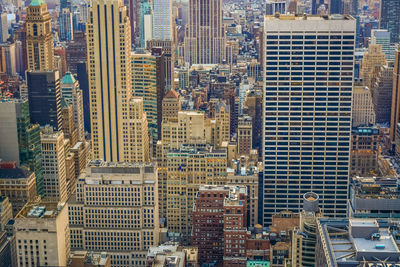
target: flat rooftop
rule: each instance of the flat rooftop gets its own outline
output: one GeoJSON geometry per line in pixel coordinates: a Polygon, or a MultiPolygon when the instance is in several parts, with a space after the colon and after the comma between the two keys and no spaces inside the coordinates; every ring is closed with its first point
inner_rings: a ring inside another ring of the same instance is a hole
{"type": "Polygon", "coordinates": [[[336,14],[332,15],[317,15],[289,14],[277,14],[275,15],[267,15],[265,16],[265,20],[306,20],[317,21],[338,20],[354,20],[353,16],[336,14]]]}
{"type": "Polygon", "coordinates": [[[383,251],[388,252],[395,252],[400,253],[400,252],[395,243],[392,237],[388,231],[386,230],[380,230],[379,233],[381,236],[379,240],[378,241],[368,240],[364,238],[353,238],[354,242],[354,247],[356,251],[369,252],[374,253],[372,252],[376,252],[379,253],[383,251]],[[376,245],[382,245],[385,247],[382,249],[376,248],[376,245]]]}
{"type": "Polygon", "coordinates": [[[0,179],[23,179],[27,178],[32,174],[30,173],[33,173],[26,169],[20,168],[16,167],[18,168],[0,168],[0,179]]]}
{"type": "Polygon", "coordinates": [[[64,208],[65,204],[66,203],[60,202],[52,202],[38,201],[40,202],[35,202],[27,203],[16,216],[15,219],[23,219],[27,218],[38,219],[43,219],[56,218],[60,211],[64,208]]]}
{"type": "Polygon", "coordinates": [[[334,266],[344,266],[351,263],[362,263],[364,259],[370,262],[378,262],[386,259],[388,263],[396,262],[400,256],[400,252],[393,234],[388,226],[389,222],[379,221],[379,222],[374,219],[327,219],[322,218],[317,220],[322,229],[321,238],[325,240],[327,246],[324,250],[326,256],[329,256],[334,266]],[[369,237],[371,232],[380,234],[379,240],[373,240],[369,237]],[[366,235],[362,237],[353,237],[359,235],[366,235]],[[349,228],[354,229],[349,232],[349,228]]]}

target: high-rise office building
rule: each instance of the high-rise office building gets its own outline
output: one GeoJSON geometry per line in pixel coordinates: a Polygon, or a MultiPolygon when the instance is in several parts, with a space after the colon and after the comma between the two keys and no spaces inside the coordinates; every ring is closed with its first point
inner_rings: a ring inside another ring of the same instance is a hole
{"type": "Polygon", "coordinates": [[[6,43],[0,43],[0,52],[5,62],[5,71],[7,75],[12,76],[16,75],[16,48],[15,43],[12,43],[8,42],[6,43]]]}
{"type": "Polygon", "coordinates": [[[61,100],[60,79],[58,71],[35,71],[31,72],[27,72],[28,100],[29,100],[29,111],[32,123],[37,123],[41,126],[50,125],[53,129],[58,130],[62,128],[61,104],[61,100]]]}
{"type": "Polygon", "coordinates": [[[240,155],[250,155],[250,151],[252,148],[252,118],[249,116],[243,116],[238,118],[238,125],[237,146],[237,153],[240,155]]]}
{"type": "Polygon", "coordinates": [[[175,120],[178,116],[178,112],[181,111],[182,106],[182,102],[179,93],[173,89],[167,93],[164,97],[162,101],[162,116],[163,122],[166,121],[170,121],[168,120],[173,119],[175,120]]]}
{"type": "Polygon", "coordinates": [[[3,99],[0,103],[0,137],[0,158],[6,161],[15,161],[19,164],[28,166],[35,174],[36,178],[36,184],[37,194],[43,195],[43,184],[42,161],[40,137],[40,126],[37,124],[31,124],[29,110],[29,105],[28,100],[10,99],[3,99]]]}
{"type": "Polygon", "coordinates": [[[382,46],[378,44],[372,45],[374,44],[371,44],[368,49],[368,50],[364,55],[362,59],[360,73],[360,77],[362,78],[363,82],[364,85],[369,87],[370,88],[372,87],[374,80],[374,74],[376,67],[378,67],[382,66],[386,64],[386,57],[384,53],[382,51],[382,46]]]}
{"type": "Polygon", "coordinates": [[[351,173],[352,177],[357,176],[374,176],[379,173],[378,166],[378,158],[380,155],[380,136],[379,129],[375,126],[363,126],[353,128],[352,135],[351,158],[351,173]]]}
{"type": "Polygon", "coordinates": [[[126,126],[128,119],[128,104],[131,94],[131,69],[130,52],[131,48],[130,31],[130,23],[127,10],[122,1],[114,0],[100,0],[98,1],[93,1],[89,9],[89,15],[87,27],[88,53],[88,64],[91,117],[92,151],[93,157],[97,159],[103,159],[106,161],[124,161],[129,154],[128,147],[128,133],[126,126]]]}
{"type": "Polygon", "coordinates": [[[108,163],[101,161],[93,161],[78,179],[76,194],[71,197],[68,203],[71,246],[71,250],[107,251],[111,258],[111,266],[144,267],[148,248],[158,245],[159,239],[158,195],[157,184],[157,171],[152,163],[108,163]],[[105,197],[97,197],[101,194],[105,197]],[[98,220],[92,218],[103,218],[98,220]]]}
{"type": "MultiPolygon", "coordinates": [[[[66,45],[66,64],[68,67],[70,72],[74,74],[78,74],[77,68],[77,64],[82,63],[86,63],[87,59],[87,53],[86,32],[82,31],[74,31],[74,39],[72,42],[68,42],[66,45]]],[[[82,83],[82,80],[78,82],[82,83]]]]}
{"type": "Polygon", "coordinates": [[[206,144],[205,124],[204,112],[184,111],[180,111],[176,117],[163,121],[162,126],[161,140],[157,141],[157,165],[159,169],[158,173],[160,217],[162,218],[166,218],[167,208],[167,184],[168,168],[167,155],[169,149],[179,149],[182,144],[206,144]]]}
{"type": "Polygon", "coordinates": [[[173,23],[172,4],[172,0],[153,0],[153,39],[158,40],[173,40],[173,23]]]}
{"type": "Polygon", "coordinates": [[[387,29],[390,33],[391,38],[390,39],[392,43],[396,43],[399,41],[400,29],[400,15],[399,17],[400,9],[400,1],[396,0],[382,0],[380,4],[380,29],[387,29]]]}
{"type": "Polygon", "coordinates": [[[0,194],[4,197],[8,197],[12,205],[13,212],[13,216],[17,215],[18,212],[29,202],[37,200],[36,187],[36,181],[35,174],[25,167],[17,167],[16,164],[8,163],[0,164],[0,194]]]}
{"type": "Polygon", "coordinates": [[[164,88],[159,81],[159,76],[163,76],[163,73],[159,73],[159,67],[163,67],[163,64],[159,62],[159,58],[148,52],[139,51],[139,52],[131,52],[132,82],[132,95],[136,97],[142,97],[143,99],[144,110],[147,115],[148,127],[151,139],[151,143],[155,145],[159,137],[158,126],[161,122],[162,111],[161,109],[162,99],[164,95],[164,88]]]}
{"type": "Polygon", "coordinates": [[[217,148],[220,148],[224,142],[230,142],[230,106],[226,104],[226,102],[222,100],[212,101],[216,99],[212,99],[209,103],[209,117],[207,121],[207,125],[209,128],[210,144],[217,148]]]}
{"type": "Polygon", "coordinates": [[[225,185],[227,180],[227,175],[226,171],[227,165],[227,155],[226,150],[216,150],[204,145],[190,145],[188,146],[183,146],[179,149],[173,149],[169,150],[166,156],[167,168],[166,191],[167,198],[166,209],[166,213],[167,225],[170,232],[174,237],[185,243],[189,242],[191,233],[192,217],[193,208],[195,197],[199,189],[200,185],[225,185]]]}
{"type": "Polygon", "coordinates": [[[322,216],[319,207],[319,196],[313,192],[309,192],[303,195],[303,209],[300,214],[300,223],[294,229],[292,233],[292,262],[294,266],[315,267],[315,258],[316,236],[316,220],[322,216]]]}
{"type": "Polygon", "coordinates": [[[393,73],[393,80],[392,103],[391,110],[390,133],[390,138],[391,142],[397,146],[399,144],[400,140],[397,140],[396,135],[397,130],[398,132],[398,124],[400,121],[400,49],[398,48],[395,52],[395,61],[393,73]]]}
{"type": "Polygon", "coordinates": [[[228,186],[220,186],[202,185],[199,189],[193,208],[193,228],[191,240],[191,245],[199,248],[199,264],[206,264],[213,263],[222,264],[224,251],[224,246],[223,239],[224,233],[223,229],[224,207],[224,200],[233,188],[228,186]]]}
{"type": "Polygon", "coordinates": [[[226,42],[225,31],[222,20],[223,16],[222,4],[222,0],[207,0],[203,1],[197,0],[189,0],[189,20],[186,31],[186,35],[184,41],[184,60],[190,64],[218,64],[223,62],[226,58],[226,48],[225,46],[226,42]]]}
{"type": "Polygon", "coordinates": [[[132,97],[129,102],[129,120],[128,124],[130,136],[129,144],[130,146],[130,156],[127,160],[130,162],[147,162],[150,160],[149,149],[149,136],[147,118],[145,111],[144,113],[143,100],[141,97],[132,97]]]}
{"type": "Polygon", "coordinates": [[[41,136],[42,152],[44,189],[44,193],[47,199],[57,202],[64,202],[68,199],[67,190],[67,181],[66,158],[64,138],[64,134],[62,131],[58,132],[54,132],[51,128],[47,127],[42,129],[41,136]]]}
{"type": "Polygon", "coordinates": [[[31,71],[37,70],[44,71],[54,70],[55,65],[54,60],[53,37],[51,30],[51,16],[47,9],[47,4],[42,0],[33,0],[27,9],[26,23],[27,43],[28,70],[31,71]]]}
{"type": "Polygon", "coordinates": [[[380,123],[384,124],[390,122],[391,114],[392,97],[393,85],[393,72],[394,70],[392,66],[385,65],[380,67],[376,66],[372,76],[374,76],[373,81],[374,81],[371,85],[372,98],[376,117],[375,118],[376,123],[380,123]]]}
{"type": "Polygon", "coordinates": [[[243,186],[233,187],[223,202],[223,216],[224,228],[223,234],[224,246],[223,265],[224,267],[239,266],[247,266],[246,243],[247,231],[248,199],[247,188],[243,186]]]}
{"type": "Polygon", "coordinates": [[[374,125],[376,120],[376,116],[373,103],[371,91],[368,87],[362,86],[354,86],[353,93],[352,116],[352,127],[356,127],[362,125],[374,125]]]}
{"type": "Polygon", "coordinates": [[[16,217],[14,225],[15,240],[17,260],[17,266],[23,267],[40,266],[66,266],[70,251],[70,242],[68,233],[69,229],[68,222],[68,209],[66,203],[53,203],[40,201],[42,202],[31,202],[26,205],[16,217]]]}
{"type": "Polygon", "coordinates": [[[7,41],[9,35],[8,30],[7,14],[5,13],[1,13],[0,16],[0,43],[3,43],[7,41]]]}
{"type": "Polygon", "coordinates": [[[84,123],[83,102],[83,96],[82,91],[79,87],[79,83],[71,73],[68,71],[61,81],[61,87],[62,97],[67,103],[71,105],[73,110],[75,127],[77,128],[78,132],[78,141],[85,141],[84,123]]]}
{"type": "Polygon", "coordinates": [[[376,44],[381,45],[382,49],[382,52],[385,53],[387,62],[388,61],[394,61],[394,52],[395,48],[392,44],[391,46],[390,37],[390,33],[388,30],[384,29],[372,29],[371,32],[371,37],[370,44],[376,44]]]}
{"type": "Polygon", "coordinates": [[[72,41],[73,39],[73,31],[72,14],[70,10],[71,9],[65,8],[61,10],[59,17],[59,35],[60,41],[72,41]]]}
{"type": "Polygon", "coordinates": [[[159,75],[163,71],[165,77],[162,81],[165,85],[165,91],[168,91],[174,88],[174,72],[175,52],[175,48],[174,41],[170,40],[149,40],[146,45],[147,49],[151,51],[153,55],[157,55],[160,59],[163,58],[164,65],[162,70],[159,71],[159,75]]]}
{"type": "Polygon", "coordinates": [[[263,221],[265,225],[270,224],[272,215],[284,210],[300,212],[303,194],[311,190],[320,195],[324,213],[330,216],[346,217],[346,203],[348,188],[351,128],[351,109],[352,99],[355,37],[356,23],[352,17],[310,16],[279,15],[281,16],[265,16],[265,61],[266,67],[264,84],[263,149],[264,171],[263,184],[264,188],[263,221]]]}
{"type": "Polygon", "coordinates": [[[153,37],[153,20],[152,3],[149,1],[142,1],[140,4],[140,45],[141,49],[146,47],[146,43],[147,41],[152,39],[153,37]]]}

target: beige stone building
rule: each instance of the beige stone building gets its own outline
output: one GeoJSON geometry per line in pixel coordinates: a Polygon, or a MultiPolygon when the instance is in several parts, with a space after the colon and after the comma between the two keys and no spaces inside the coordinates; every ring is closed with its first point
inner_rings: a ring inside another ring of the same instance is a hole
{"type": "Polygon", "coordinates": [[[179,149],[182,144],[205,144],[206,142],[205,117],[203,112],[191,111],[179,111],[177,117],[169,120],[162,123],[162,140],[158,142],[156,151],[158,171],[159,187],[159,192],[160,218],[166,218],[167,200],[167,171],[168,173],[167,154],[169,149],[179,149]]]}
{"type": "Polygon", "coordinates": [[[17,266],[22,267],[51,266],[66,266],[70,251],[69,229],[68,222],[68,209],[65,203],[38,202],[36,203],[30,203],[23,208],[18,214],[15,219],[14,227],[17,262],[17,266]]]}
{"type": "Polygon", "coordinates": [[[352,127],[356,127],[362,125],[371,125],[375,124],[375,115],[374,106],[372,100],[371,90],[367,87],[361,86],[355,86],[353,92],[352,127]]]}
{"type": "Polygon", "coordinates": [[[227,159],[226,150],[215,150],[208,145],[198,145],[184,145],[179,149],[175,149],[169,150],[166,156],[166,160],[168,163],[166,167],[167,176],[166,183],[166,218],[168,229],[171,234],[175,234],[174,238],[178,239],[185,244],[190,240],[190,234],[192,222],[192,214],[195,197],[200,185],[225,185],[227,182],[227,159]]]}
{"type": "Polygon", "coordinates": [[[248,227],[254,227],[258,222],[258,202],[259,194],[258,196],[259,185],[258,170],[255,166],[247,169],[245,167],[238,172],[236,172],[232,169],[228,169],[227,176],[227,185],[232,186],[246,186],[248,191],[249,201],[249,208],[248,212],[250,219],[248,227]]]}
{"type": "Polygon", "coordinates": [[[64,141],[64,136],[63,132],[54,132],[51,128],[47,127],[42,130],[41,135],[42,153],[43,171],[44,189],[44,193],[46,198],[55,201],[65,202],[68,197],[68,193],[66,161],[65,145],[64,141]]]}
{"type": "Polygon", "coordinates": [[[207,138],[208,142],[218,148],[222,146],[223,142],[230,142],[230,107],[223,101],[213,99],[210,100],[209,113],[209,117],[207,120],[206,130],[207,134],[207,138]]]}
{"type": "Polygon", "coordinates": [[[42,0],[36,0],[31,2],[31,3],[27,9],[26,24],[26,45],[27,55],[28,71],[47,71],[55,69],[54,56],[53,39],[51,21],[51,16],[47,9],[47,4],[42,0]]]}
{"type": "Polygon", "coordinates": [[[71,249],[75,251],[85,250],[96,252],[108,251],[112,266],[125,266],[140,267],[145,265],[147,250],[152,246],[158,245],[159,237],[158,197],[157,178],[157,171],[153,163],[107,163],[103,161],[97,160],[89,163],[89,167],[81,174],[77,183],[76,193],[68,200],[71,245],[71,249]]]}
{"type": "Polygon", "coordinates": [[[184,41],[184,60],[190,64],[221,64],[226,58],[226,42],[225,29],[223,25],[223,7],[222,0],[208,0],[204,1],[194,0],[189,0],[189,21],[187,25],[186,33],[184,41]]]}
{"type": "Polygon", "coordinates": [[[120,1],[116,0],[101,0],[93,2],[89,7],[87,29],[87,42],[89,86],[91,115],[92,153],[94,158],[109,161],[121,162],[126,161],[129,157],[129,136],[127,127],[128,119],[128,105],[131,94],[131,61],[129,60],[131,48],[131,34],[130,23],[127,11],[127,7],[120,1]],[[98,10],[103,10],[103,12],[98,12],[98,10]]]}
{"type": "Polygon", "coordinates": [[[392,143],[396,145],[396,150],[400,146],[400,142],[399,138],[396,137],[398,133],[399,129],[398,128],[398,124],[400,121],[400,65],[400,49],[396,49],[395,52],[395,62],[393,72],[393,84],[391,113],[390,128],[390,139],[392,143]]]}
{"type": "Polygon", "coordinates": [[[0,168],[0,192],[1,196],[8,198],[12,205],[13,211],[13,217],[23,208],[26,203],[31,201],[35,201],[37,197],[36,188],[36,177],[34,173],[23,167],[19,168],[16,167],[12,168],[0,168]]]}
{"type": "Polygon", "coordinates": [[[179,93],[172,89],[164,96],[162,103],[162,117],[163,121],[176,120],[178,116],[178,112],[181,111],[181,107],[182,105],[179,93]]]}
{"type": "Polygon", "coordinates": [[[0,199],[0,231],[4,231],[5,229],[5,225],[7,224],[9,220],[13,218],[12,210],[12,206],[8,198],[9,197],[5,197],[1,196],[0,199]]]}
{"type": "Polygon", "coordinates": [[[361,63],[360,76],[363,80],[364,85],[370,87],[372,87],[371,81],[372,81],[374,69],[378,66],[379,67],[385,65],[386,65],[386,57],[384,53],[383,54],[381,45],[375,44],[371,44],[369,47],[367,52],[365,53],[361,63]]]}
{"type": "Polygon", "coordinates": [[[150,158],[149,151],[149,138],[147,118],[146,114],[143,107],[143,99],[140,97],[132,97],[129,102],[129,142],[130,150],[129,157],[126,159],[130,162],[148,162],[150,158]]]}

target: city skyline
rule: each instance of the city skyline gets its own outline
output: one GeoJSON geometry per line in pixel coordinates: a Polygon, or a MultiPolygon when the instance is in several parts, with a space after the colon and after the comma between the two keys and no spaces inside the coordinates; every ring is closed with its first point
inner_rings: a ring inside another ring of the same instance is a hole
{"type": "Polygon", "coordinates": [[[295,267],[395,266],[400,260],[400,91],[399,78],[400,56],[398,0],[232,0],[86,0],[32,1],[8,0],[0,5],[0,263],[4,267],[64,266],[69,267],[295,267]]]}

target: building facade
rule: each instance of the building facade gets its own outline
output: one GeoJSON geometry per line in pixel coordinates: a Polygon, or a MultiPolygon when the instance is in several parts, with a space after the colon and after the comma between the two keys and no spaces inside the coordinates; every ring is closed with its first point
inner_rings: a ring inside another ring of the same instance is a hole
{"type": "Polygon", "coordinates": [[[73,21],[71,10],[67,8],[65,8],[61,10],[59,17],[59,35],[60,41],[72,41],[73,39],[73,25],[72,21],[73,21]]]}
{"type": "Polygon", "coordinates": [[[173,41],[173,34],[174,30],[173,26],[174,24],[172,10],[172,0],[152,0],[153,8],[153,17],[152,15],[153,21],[152,25],[153,27],[153,38],[151,39],[158,40],[166,40],[173,41]]]}
{"type": "Polygon", "coordinates": [[[131,42],[130,38],[131,34],[130,24],[127,9],[120,0],[101,0],[93,2],[89,9],[89,16],[87,26],[88,31],[87,39],[89,87],[91,120],[92,154],[95,159],[102,159],[108,161],[120,162],[125,161],[129,154],[128,137],[128,131],[126,125],[128,118],[128,104],[131,94],[131,63],[129,59],[131,47],[131,42]]]}
{"type": "Polygon", "coordinates": [[[37,202],[29,202],[18,214],[15,219],[14,227],[17,262],[17,266],[26,267],[43,266],[66,266],[70,251],[69,229],[68,222],[68,209],[66,203],[37,202]]]}
{"type": "Polygon", "coordinates": [[[360,86],[354,86],[353,94],[352,115],[352,127],[355,127],[364,125],[371,125],[375,124],[376,118],[373,101],[371,91],[368,87],[360,86]]]}
{"type": "Polygon", "coordinates": [[[392,43],[396,43],[399,41],[400,29],[400,19],[398,15],[400,11],[400,2],[395,0],[382,0],[381,4],[380,5],[380,25],[379,25],[381,29],[387,29],[390,33],[390,40],[392,43]]]}
{"type": "Polygon", "coordinates": [[[51,16],[47,9],[47,4],[42,0],[33,0],[27,9],[26,24],[26,41],[27,47],[28,69],[30,71],[49,71],[54,70],[55,66],[54,59],[53,37],[51,29],[51,16]]]}
{"type": "Polygon", "coordinates": [[[64,202],[68,199],[67,176],[66,155],[65,151],[64,134],[62,131],[58,132],[54,132],[51,128],[47,128],[42,129],[41,136],[42,151],[43,173],[43,181],[44,194],[47,199],[58,202],[64,202]]]}
{"type": "Polygon", "coordinates": [[[143,97],[143,107],[147,117],[148,126],[149,134],[153,143],[158,139],[158,105],[157,101],[159,92],[157,86],[157,58],[150,53],[142,52],[131,53],[132,81],[132,95],[136,97],[143,97]]]}
{"type": "Polygon", "coordinates": [[[263,222],[266,225],[270,224],[272,215],[284,210],[300,212],[302,195],[311,190],[318,194],[323,200],[321,204],[324,213],[330,216],[345,217],[349,170],[351,131],[351,115],[355,37],[355,20],[345,15],[339,19],[335,17],[280,15],[281,16],[265,16],[265,61],[266,71],[264,75],[264,94],[263,137],[265,141],[263,149],[264,171],[263,183],[264,187],[263,222]],[[289,55],[278,61],[278,53],[289,55]],[[290,49],[295,50],[291,56],[290,49]],[[296,66],[289,69],[289,65],[296,66]],[[341,68],[347,72],[340,72],[341,68]]]}
{"type": "Polygon", "coordinates": [[[222,150],[214,150],[204,145],[183,146],[179,149],[169,150],[165,160],[170,164],[167,165],[166,188],[166,218],[168,229],[174,237],[184,243],[188,243],[190,239],[192,220],[192,214],[195,197],[199,189],[200,185],[226,185],[226,170],[227,164],[226,155],[226,151],[222,150]]]}
{"type": "Polygon", "coordinates": [[[6,161],[15,161],[20,165],[26,165],[35,173],[36,179],[36,188],[38,194],[43,195],[43,184],[42,161],[40,137],[40,126],[37,124],[31,124],[29,110],[29,105],[28,100],[10,99],[5,99],[0,102],[0,136],[3,136],[0,140],[0,158],[6,161]]]}
{"type": "Polygon", "coordinates": [[[73,119],[78,132],[78,141],[85,141],[84,117],[83,104],[83,95],[82,91],[79,86],[79,82],[75,78],[70,72],[67,72],[65,76],[61,79],[61,89],[62,97],[66,102],[72,106],[73,112],[73,119]]]}
{"type": "Polygon", "coordinates": [[[208,0],[204,2],[197,0],[189,0],[189,20],[184,41],[184,60],[190,64],[215,64],[222,63],[226,58],[226,48],[225,46],[226,42],[225,31],[223,25],[223,19],[222,0],[208,0]]]}
{"type": "Polygon", "coordinates": [[[58,130],[62,128],[61,101],[60,79],[58,71],[34,71],[32,72],[27,72],[28,99],[29,101],[29,111],[32,123],[36,123],[42,126],[50,125],[54,130],[58,130]]]}
{"type": "Polygon", "coordinates": [[[129,114],[130,142],[129,140],[131,154],[130,155],[129,162],[150,162],[149,143],[149,136],[147,118],[143,105],[143,99],[139,97],[132,97],[129,102],[129,114]]]}
{"type": "Polygon", "coordinates": [[[81,175],[77,183],[77,192],[68,200],[71,246],[71,250],[85,250],[97,252],[106,251],[110,254],[111,266],[119,266],[144,267],[147,251],[150,247],[158,245],[159,237],[158,199],[157,180],[157,171],[151,163],[142,164],[124,163],[108,163],[96,160],[90,163],[88,168],[81,175]],[[98,198],[99,193],[106,197],[98,198]],[[101,220],[93,219],[102,217],[101,220]]]}
{"type": "Polygon", "coordinates": [[[12,205],[13,213],[13,218],[28,202],[35,201],[37,197],[36,190],[36,181],[35,174],[24,167],[20,168],[15,166],[0,166],[0,189],[1,195],[8,198],[12,205]]]}

